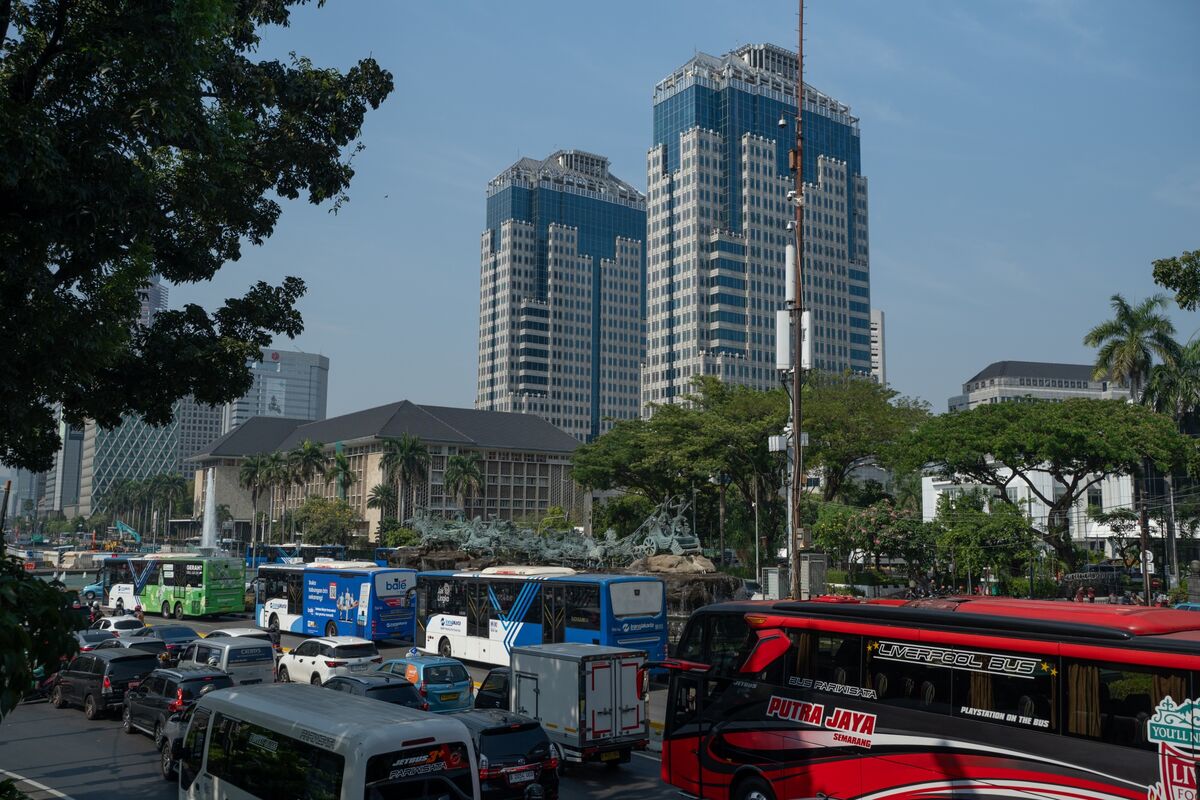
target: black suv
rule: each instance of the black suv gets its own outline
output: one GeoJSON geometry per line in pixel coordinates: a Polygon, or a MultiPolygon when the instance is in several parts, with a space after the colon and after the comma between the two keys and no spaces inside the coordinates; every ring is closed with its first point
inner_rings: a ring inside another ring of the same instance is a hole
{"type": "Polygon", "coordinates": [[[557,746],[551,743],[541,725],[535,719],[501,710],[481,710],[477,709],[453,713],[452,717],[464,723],[471,735],[478,757],[481,797],[487,800],[521,799],[525,797],[527,789],[535,783],[541,786],[545,800],[554,800],[558,797],[559,779],[558,773],[559,753],[557,746]]]}
{"type": "Polygon", "coordinates": [[[71,704],[81,704],[88,720],[96,719],[106,710],[118,708],[122,705],[127,688],[134,685],[158,666],[158,659],[152,654],[123,648],[88,652],[78,655],[58,674],[51,696],[52,703],[59,709],[71,704]]]}
{"type": "Polygon", "coordinates": [[[415,686],[402,676],[387,674],[370,674],[359,676],[353,675],[332,677],[322,685],[327,688],[419,710],[429,711],[429,703],[421,695],[415,686]]]}
{"type": "Polygon", "coordinates": [[[124,697],[123,724],[126,733],[133,733],[139,729],[153,735],[156,747],[161,747],[163,731],[170,716],[188,708],[205,692],[215,689],[226,688],[234,685],[232,678],[223,671],[207,667],[190,668],[164,668],[156,669],[136,687],[129,690],[124,697]]]}

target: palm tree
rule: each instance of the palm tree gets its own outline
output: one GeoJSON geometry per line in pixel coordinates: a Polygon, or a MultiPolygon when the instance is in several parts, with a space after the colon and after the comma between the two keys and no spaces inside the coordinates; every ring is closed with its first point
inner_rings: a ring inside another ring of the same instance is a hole
{"type": "Polygon", "coordinates": [[[407,507],[404,488],[415,485],[415,479],[427,471],[430,458],[428,449],[418,437],[406,433],[398,437],[383,437],[383,456],[379,465],[388,482],[397,484],[397,495],[401,504],[399,518],[401,522],[407,515],[407,507]]]}
{"type": "Polygon", "coordinates": [[[169,521],[173,513],[173,506],[185,498],[188,486],[186,481],[180,473],[156,475],[157,491],[159,500],[167,505],[167,514],[164,526],[164,534],[169,532],[169,521]]]}
{"type": "Polygon", "coordinates": [[[445,490],[454,496],[460,509],[465,513],[465,497],[469,495],[474,496],[480,492],[483,482],[483,475],[480,468],[480,459],[477,453],[460,453],[449,456],[443,479],[445,490]]]}
{"type": "Polygon", "coordinates": [[[372,509],[380,509],[382,518],[387,519],[395,516],[397,496],[395,487],[388,483],[381,483],[374,486],[370,491],[366,506],[372,509]]]}
{"type": "Polygon", "coordinates": [[[283,487],[288,484],[288,467],[287,460],[281,452],[273,452],[265,457],[263,465],[263,486],[269,490],[270,505],[269,503],[267,541],[272,540],[273,530],[275,495],[275,490],[283,487]]]}
{"type": "MultiPolygon", "coordinates": [[[[291,473],[291,480],[303,494],[304,488],[314,475],[323,474],[326,461],[323,444],[306,438],[288,454],[288,461],[291,473]]],[[[292,516],[293,534],[295,533],[295,516],[293,512],[292,516]]]]}
{"type": "Polygon", "coordinates": [[[336,481],[338,488],[338,497],[344,501],[347,496],[348,488],[356,481],[357,477],[350,464],[348,457],[343,453],[337,451],[332,458],[328,467],[325,471],[324,476],[327,483],[336,481]]]}
{"type": "Polygon", "coordinates": [[[260,492],[265,488],[267,458],[261,454],[248,456],[239,467],[239,485],[248,490],[251,496],[252,510],[252,524],[250,542],[252,549],[255,543],[255,529],[259,523],[257,507],[260,492]]]}
{"type": "Polygon", "coordinates": [[[1163,362],[1175,361],[1180,349],[1174,339],[1175,327],[1162,311],[1167,305],[1166,295],[1158,294],[1150,297],[1133,307],[1119,293],[1110,298],[1115,317],[1092,328],[1082,340],[1085,345],[1098,348],[1093,376],[1098,380],[1105,378],[1128,384],[1133,402],[1140,402],[1144,384],[1151,370],[1155,355],[1163,362]]]}
{"type": "Polygon", "coordinates": [[[1182,431],[1186,428],[1185,421],[1200,408],[1200,340],[1194,340],[1181,347],[1175,358],[1152,367],[1144,392],[1143,402],[1161,413],[1170,414],[1182,431]]]}

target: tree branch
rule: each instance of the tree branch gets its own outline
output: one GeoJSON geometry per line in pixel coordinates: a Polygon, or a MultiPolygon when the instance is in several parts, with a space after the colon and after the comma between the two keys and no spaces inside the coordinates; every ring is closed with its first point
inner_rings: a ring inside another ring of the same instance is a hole
{"type": "Polygon", "coordinates": [[[12,10],[12,0],[0,0],[0,48],[7,39],[7,33],[11,18],[12,10]]]}
{"type": "Polygon", "coordinates": [[[16,101],[27,102],[33,97],[34,89],[45,68],[49,65],[50,61],[62,51],[62,40],[67,21],[68,8],[71,4],[71,0],[58,0],[56,6],[54,26],[46,46],[18,81],[13,84],[11,97],[16,101]]]}

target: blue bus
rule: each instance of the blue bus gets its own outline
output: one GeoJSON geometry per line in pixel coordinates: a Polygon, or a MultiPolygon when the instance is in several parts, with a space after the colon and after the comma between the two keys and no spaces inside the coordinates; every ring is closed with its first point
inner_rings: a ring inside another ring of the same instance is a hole
{"type": "Polygon", "coordinates": [[[381,568],[370,562],[317,562],[310,564],[269,564],[260,566],[255,579],[256,623],[262,628],[302,634],[333,636],[337,635],[356,636],[373,640],[394,639],[411,642],[415,633],[413,600],[417,572],[411,569],[381,568]]]}
{"type": "Polygon", "coordinates": [[[651,661],[666,658],[667,628],[664,582],[651,576],[586,574],[564,567],[490,567],[479,572],[429,571],[419,573],[417,581],[417,605],[416,646],[425,652],[504,666],[509,665],[511,647],[523,645],[566,642],[594,643],[644,650],[651,661]]]}
{"type": "Polygon", "coordinates": [[[259,544],[247,547],[245,558],[247,568],[252,570],[263,564],[308,564],[319,560],[332,561],[347,561],[347,547],[343,545],[309,545],[293,543],[275,544],[259,544]]]}
{"type": "Polygon", "coordinates": [[[389,558],[391,554],[395,552],[398,548],[392,547],[375,547],[375,563],[379,566],[387,566],[389,563],[389,558]]]}

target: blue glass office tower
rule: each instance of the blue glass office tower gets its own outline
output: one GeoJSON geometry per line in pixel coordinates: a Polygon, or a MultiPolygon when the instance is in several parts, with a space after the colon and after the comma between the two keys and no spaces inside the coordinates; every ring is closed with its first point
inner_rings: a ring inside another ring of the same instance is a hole
{"type": "MultiPolygon", "coordinates": [[[[647,414],[651,403],[672,402],[691,392],[694,375],[715,374],[727,382],[767,388],[779,385],[774,366],[774,312],[784,307],[784,249],[793,236],[786,226],[794,217],[786,195],[793,187],[787,154],[795,139],[795,53],[770,45],[752,45],[718,57],[699,53],[654,88],[654,143],[648,154],[647,248],[647,357],[642,372],[642,405],[647,414]]],[[[804,110],[805,140],[803,175],[806,184],[804,303],[811,310],[815,368],[871,373],[870,291],[867,225],[867,183],[861,172],[859,122],[844,105],[806,85],[804,110]]]]}
{"type": "Polygon", "coordinates": [[[611,175],[606,157],[575,150],[558,151],[544,160],[522,159],[489,182],[487,193],[487,226],[481,240],[480,321],[476,409],[535,413],[585,442],[608,429],[613,419],[636,417],[639,412],[639,365],[644,353],[643,303],[645,274],[644,245],[646,226],[645,198],[637,189],[611,175]]]}

